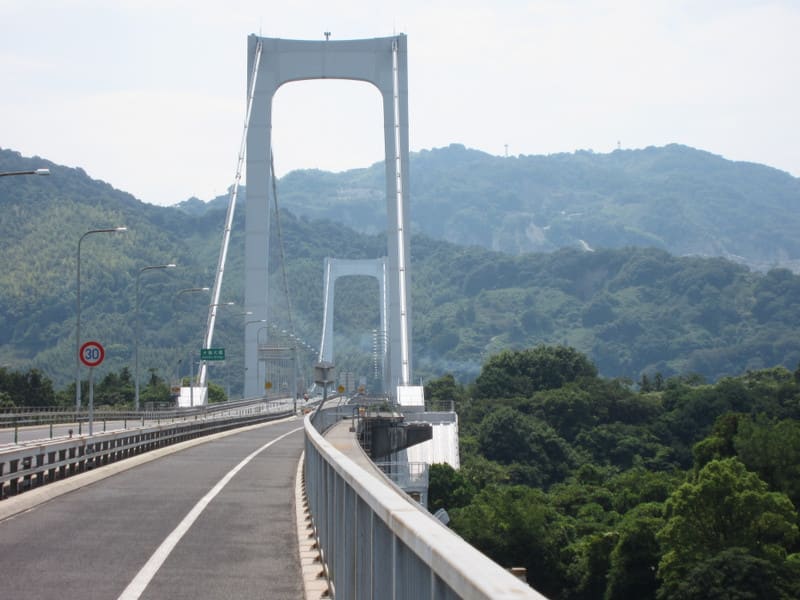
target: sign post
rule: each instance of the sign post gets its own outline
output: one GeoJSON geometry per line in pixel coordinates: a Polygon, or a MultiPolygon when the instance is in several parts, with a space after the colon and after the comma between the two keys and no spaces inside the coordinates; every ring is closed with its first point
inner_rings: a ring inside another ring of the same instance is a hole
{"type": "Polygon", "coordinates": [[[318,412],[325,403],[327,399],[327,388],[328,384],[336,382],[333,375],[334,364],[327,362],[320,362],[314,365],[314,371],[315,375],[314,379],[315,383],[323,386],[323,398],[317,409],[318,412]]]}
{"type": "Polygon", "coordinates": [[[200,359],[204,361],[225,361],[225,348],[201,348],[200,353],[200,359]]]}
{"type": "Polygon", "coordinates": [[[93,435],[94,406],[93,397],[93,374],[94,368],[103,362],[105,355],[105,351],[103,347],[99,342],[93,341],[88,341],[81,346],[79,353],[79,357],[82,363],[89,368],[89,437],[93,435]]]}

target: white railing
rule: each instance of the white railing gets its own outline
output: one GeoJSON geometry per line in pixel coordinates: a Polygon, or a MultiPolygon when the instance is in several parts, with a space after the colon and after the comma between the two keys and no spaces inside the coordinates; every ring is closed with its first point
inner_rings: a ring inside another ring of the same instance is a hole
{"type": "Polygon", "coordinates": [[[306,436],[304,478],[315,533],[335,599],[359,599],[424,600],[465,598],[487,600],[522,599],[545,600],[541,595],[474,548],[390,484],[370,474],[327,442],[312,423],[312,414],[305,418],[306,436]]]}

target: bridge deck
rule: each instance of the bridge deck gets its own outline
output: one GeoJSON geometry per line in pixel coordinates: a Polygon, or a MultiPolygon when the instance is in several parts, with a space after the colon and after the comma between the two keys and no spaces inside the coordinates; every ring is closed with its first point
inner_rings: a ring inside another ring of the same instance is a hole
{"type": "Polygon", "coordinates": [[[377,477],[382,478],[383,474],[368,457],[359,445],[355,433],[351,431],[352,421],[348,419],[340,421],[326,431],[324,438],[338,450],[359,466],[367,471],[376,475],[377,477]]]}
{"type": "Polygon", "coordinates": [[[125,471],[0,522],[0,574],[4,597],[64,598],[276,598],[297,599],[303,595],[294,512],[294,476],[304,440],[299,420],[294,419],[245,430],[207,442],[125,471]],[[139,576],[143,593],[122,596],[124,589],[139,576]],[[179,528],[194,511],[196,518],[182,533],[179,528]],[[167,537],[176,543],[171,551],[164,544],[167,537]],[[218,486],[230,474],[226,486],[218,486]],[[208,497],[216,485],[218,494],[208,497]]]}

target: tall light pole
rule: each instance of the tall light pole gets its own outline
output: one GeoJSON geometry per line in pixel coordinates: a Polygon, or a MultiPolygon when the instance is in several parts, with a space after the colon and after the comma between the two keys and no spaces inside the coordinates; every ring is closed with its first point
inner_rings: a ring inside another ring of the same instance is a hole
{"type": "Polygon", "coordinates": [[[80,277],[81,271],[80,267],[81,263],[81,244],[84,238],[92,234],[101,233],[114,233],[127,231],[127,227],[122,226],[120,227],[90,230],[83,234],[79,239],[77,250],[77,275],[76,296],[77,300],[76,307],[76,329],[75,352],[76,376],[76,412],[80,411],[81,399],[80,370],[80,320],[81,310],[80,277]]]}
{"type": "MultiPolygon", "coordinates": [[[[173,299],[173,310],[176,306],[177,300],[182,294],[187,293],[207,292],[211,289],[208,287],[193,287],[191,288],[185,288],[178,291],[175,295],[173,299]]],[[[192,359],[190,350],[189,364],[190,374],[191,378],[191,363],[192,359]]],[[[180,381],[180,374],[178,378],[180,381]]]]}
{"type": "Polygon", "coordinates": [[[191,288],[185,288],[177,291],[173,300],[173,305],[179,296],[184,293],[205,292],[209,291],[211,289],[208,287],[195,287],[191,288]]]}
{"type": "Polygon", "coordinates": [[[141,274],[149,270],[160,270],[177,267],[174,263],[168,263],[170,264],[149,266],[141,268],[137,274],[136,285],[135,308],[135,326],[134,330],[135,352],[135,370],[134,374],[135,382],[135,401],[134,410],[138,413],[140,406],[139,362],[139,354],[138,350],[139,346],[140,324],[139,314],[140,284],[141,274]]]}
{"type": "MultiPolygon", "coordinates": [[[[207,292],[211,289],[208,287],[194,287],[190,288],[185,288],[178,291],[173,298],[173,309],[176,309],[177,300],[181,295],[185,293],[207,292]]],[[[194,406],[193,399],[193,390],[194,386],[192,381],[193,377],[193,352],[189,350],[188,360],[190,399],[190,405],[194,406]]],[[[182,389],[182,379],[179,372],[177,374],[180,386],[182,389]]]]}
{"type": "Polygon", "coordinates": [[[33,170],[28,170],[5,172],[0,172],[0,177],[8,176],[29,175],[33,175],[46,176],[50,174],[49,168],[40,168],[33,170]]]}
{"type": "MultiPolygon", "coordinates": [[[[259,323],[266,323],[268,319],[260,319],[256,320],[249,320],[245,322],[244,326],[245,332],[246,337],[247,327],[249,325],[259,323]]],[[[258,329],[256,336],[258,340],[258,335],[262,329],[267,329],[266,324],[258,329]]],[[[244,364],[246,364],[246,359],[243,359],[244,372],[244,376],[246,379],[246,374],[247,368],[244,364]]],[[[244,397],[244,388],[242,391],[242,397],[244,397]]],[[[259,363],[257,358],[256,365],[260,364],[259,363]]]]}

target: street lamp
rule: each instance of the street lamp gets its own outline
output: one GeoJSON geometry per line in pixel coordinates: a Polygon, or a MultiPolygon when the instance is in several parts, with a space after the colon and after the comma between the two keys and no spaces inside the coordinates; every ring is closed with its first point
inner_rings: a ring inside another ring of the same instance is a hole
{"type": "MultiPolygon", "coordinates": [[[[173,298],[173,310],[176,310],[176,306],[177,300],[182,294],[186,293],[209,292],[211,288],[203,286],[205,287],[199,287],[185,288],[178,291],[173,298]]],[[[191,357],[190,359],[190,369],[191,367],[191,357]]],[[[178,379],[180,380],[180,375],[178,375],[178,379]]]]}
{"type": "Polygon", "coordinates": [[[135,329],[134,333],[135,349],[135,371],[134,375],[135,381],[135,402],[134,409],[137,413],[140,407],[139,394],[140,389],[139,378],[139,358],[138,354],[140,322],[139,318],[140,278],[145,271],[152,270],[160,270],[177,267],[174,263],[168,263],[170,264],[149,266],[141,268],[137,274],[136,283],[135,310],[135,329]]]}
{"type": "MultiPolygon", "coordinates": [[[[256,320],[249,320],[244,323],[245,333],[245,338],[247,331],[247,326],[253,324],[262,323],[266,323],[268,319],[258,319],[256,320]]],[[[256,337],[257,341],[257,347],[258,345],[258,338],[260,333],[262,329],[267,329],[267,325],[260,327],[257,331],[256,337]]],[[[246,378],[247,367],[244,367],[244,377],[246,378]]],[[[246,363],[246,359],[244,362],[246,363]]],[[[257,362],[258,365],[258,359],[257,362]]]]}
{"type": "Polygon", "coordinates": [[[180,290],[176,293],[172,303],[176,302],[177,297],[184,293],[202,292],[206,292],[210,290],[210,287],[195,287],[191,288],[185,288],[180,290]]]}
{"type": "Polygon", "coordinates": [[[77,250],[77,275],[76,296],[77,300],[76,307],[76,339],[75,350],[76,372],[76,412],[80,411],[81,397],[80,372],[80,323],[81,305],[80,284],[81,244],[83,239],[89,235],[99,233],[114,233],[127,231],[127,227],[122,226],[120,227],[90,230],[83,234],[79,239],[77,250]]]}
{"type": "Polygon", "coordinates": [[[33,170],[14,171],[8,172],[0,172],[0,177],[8,176],[29,175],[33,175],[46,176],[50,174],[49,168],[40,168],[33,170]]]}
{"type": "MultiPolygon", "coordinates": [[[[190,348],[187,361],[189,376],[190,405],[194,407],[193,396],[194,384],[193,367],[194,369],[193,353],[190,348]]],[[[178,291],[173,298],[173,309],[175,309],[178,297],[185,293],[208,292],[211,288],[203,286],[205,287],[199,287],[185,288],[178,291]]],[[[180,387],[183,388],[182,381],[179,371],[180,363],[183,361],[178,361],[178,371],[176,374],[180,387]]]]}
{"type": "Polygon", "coordinates": [[[219,307],[234,306],[236,302],[230,301],[228,302],[212,304],[211,303],[210,307],[219,307]]]}

